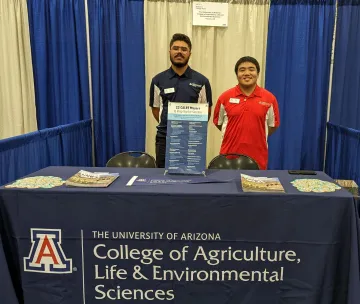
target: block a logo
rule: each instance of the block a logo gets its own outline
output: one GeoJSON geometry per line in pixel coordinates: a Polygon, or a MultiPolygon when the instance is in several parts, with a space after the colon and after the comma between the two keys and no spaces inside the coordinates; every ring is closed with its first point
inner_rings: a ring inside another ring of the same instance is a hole
{"type": "Polygon", "coordinates": [[[61,229],[49,229],[31,228],[31,238],[32,246],[28,257],[24,257],[24,271],[31,272],[48,273],[61,274],[72,273],[72,259],[66,258],[61,245],[62,240],[61,235],[61,229]]]}

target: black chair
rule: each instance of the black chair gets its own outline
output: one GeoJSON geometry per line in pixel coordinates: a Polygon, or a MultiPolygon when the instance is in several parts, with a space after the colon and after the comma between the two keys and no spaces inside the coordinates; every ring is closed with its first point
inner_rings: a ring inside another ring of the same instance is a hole
{"type": "Polygon", "coordinates": [[[219,155],[212,159],[208,166],[208,169],[228,169],[241,170],[239,169],[248,170],[259,170],[259,167],[255,160],[245,155],[237,154],[222,154],[224,155],[219,155]]]}
{"type": "Polygon", "coordinates": [[[107,162],[106,167],[127,167],[152,168],[156,168],[156,162],[154,158],[152,156],[145,152],[135,151],[130,151],[126,152],[123,152],[118,154],[114,156],[107,162]]]}

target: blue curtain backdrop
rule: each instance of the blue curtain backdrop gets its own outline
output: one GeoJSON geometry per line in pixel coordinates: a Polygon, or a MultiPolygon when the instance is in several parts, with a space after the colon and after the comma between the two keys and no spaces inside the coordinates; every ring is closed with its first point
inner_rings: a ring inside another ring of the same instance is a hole
{"type": "Polygon", "coordinates": [[[119,0],[88,0],[91,52],[92,80],[93,105],[96,166],[104,166],[109,158],[120,152],[130,150],[144,150],[145,144],[145,76],[144,43],[143,1],[119,0]]]}
{"type": "Polygon", "coordinates": [[[334,25],[335,6],[332,0],[271,0],[266,65],[266,88],[272,92],[278,99],[280,112],[281,122],[280,128],[269,139],[269,169],[310,169],[323,170],[327,104],[333,29],[334,25]]]}
{"type": "Polygon", "coordinates": [[[332,88],[332,95],[330,117],[330,122],[334,124],[340,125],[360,130],[360,40],[360,0],[339,0],[338,5],[338,13],[336,35],[336,40],[332,88]]]}
{"type": "Polygon", "coordinates": [[[84,0],[27,0],[28,10],[34,77],[38,125],[38,129],[49,128],[90,118],[88,70],[84,0]]]}

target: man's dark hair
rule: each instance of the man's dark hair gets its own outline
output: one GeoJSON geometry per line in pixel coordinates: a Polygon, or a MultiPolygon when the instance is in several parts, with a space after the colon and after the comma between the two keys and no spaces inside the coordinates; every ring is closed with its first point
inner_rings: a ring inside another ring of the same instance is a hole
{"type": "Polygon", "coordinates": [[[257,70],[257,73],[260,73],[260,66],[258,62],[255,58],[248,56],[244,56],[246,57],[241,57],[237,62],[235,66],[235,74],[237,75],[239,65],[245,62],[249,62],[254,64],[257,70]]]}
{"type": "Polygon", "coordinates": [[[174,42],[177,41],[183,41],[188,44],[190,51],[191,51],[192,46],[190,38],[187,35],[179,33],[175,33],[172,38],[170,42],[170,48],[171,48],[174,42]]]}

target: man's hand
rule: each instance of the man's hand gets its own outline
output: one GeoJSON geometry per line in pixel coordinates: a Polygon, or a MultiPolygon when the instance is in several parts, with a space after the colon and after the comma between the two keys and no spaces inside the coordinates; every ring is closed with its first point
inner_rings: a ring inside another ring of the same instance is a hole
{"type": "Polygon", "coordinates": [[[268,127],[268,136],[272,135],[277,129],[279,127],[268,127]]]}

